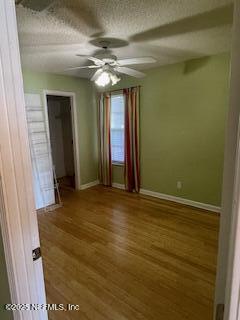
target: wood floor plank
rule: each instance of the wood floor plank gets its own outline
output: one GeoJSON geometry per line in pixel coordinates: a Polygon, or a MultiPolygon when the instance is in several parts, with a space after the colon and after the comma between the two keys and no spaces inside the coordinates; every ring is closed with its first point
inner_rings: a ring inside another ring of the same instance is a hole
{"type": "Polygon", "coordinates": [[[116,189],[97,186],[86,190],[77,192],[65,191],[63,195],[64,207],[49,213],[38,214],[47,296],[48,303],[79,304],[81,310],[69,312],[51,311],[49,315],[50,320],[60,319],[103,320],[183,320],[187,319],[202,320],[212,320],[219,222],[219,215],[207,211],[180,204],[136,194],[132,194],[116,189]]]}

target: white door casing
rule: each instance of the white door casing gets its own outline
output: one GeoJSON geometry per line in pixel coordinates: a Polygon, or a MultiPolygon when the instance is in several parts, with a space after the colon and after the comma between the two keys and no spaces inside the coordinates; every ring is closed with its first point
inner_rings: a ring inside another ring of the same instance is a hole
{"type": "MultiPolygon", "coordinates": [[[[235,166],[233,163],[233,168],[234,172],[233,176],[234,180],[234,189],[232,193],[232,206],[229,211],[224,212],[225,218],[229,220],[232,227],[227,230],[223,228],[220,233],[220,238],[223,242],[230,235],[227,251],[229,260],[225,259],[225,263],[227,267],[227,273],[225,293],[225,305],[224,320],[240,320],[240,125],[240,93],[239,89],[240,81],[240,64],[239,60],[240,52],[240,40],[239,36],[240,28],[240,0],[235,0],[233,32],[233,40],[231,62],[231,73],[230,96],[230,117],[228,127],[230,144],[234,143],[236,152],[229,153],[228,157],[236,155],[234,158],[235,166]],[[237,134],[234,132],[238,130],[237,134]]],[[[231,191],[228,184],[225,188],[225,195],[223,192],[223,196],[227,196],[229,191],[231,191]]],[[[218,272],[221,275],[220,263],[218,266],[218,272]]],[[[222,250],[223,245],[218,248],[222,250]]],[[[231,164],[230,160],[227,161],[231,164]]]]}
{"type": "MultiPolygon", "coordinates": [[[[34,263],[32,257],[32,250],[39,246],[39,236],[33,191],[31,165],[27,128],[23,87],[18,40],[16,20],[15,5],[13,0],[1,0],[0,3],[0,158],[1,192],[2,196],[0,197],[1,207],[0,215],[1,225],[9,282],[11,298],[12,303],[46,303],[43,275],[42,262],[41,258],[34,263]]],[[[14,319],[25,320],[47,320],[47,312],[43,311],[14,311],[14,319]]]]}

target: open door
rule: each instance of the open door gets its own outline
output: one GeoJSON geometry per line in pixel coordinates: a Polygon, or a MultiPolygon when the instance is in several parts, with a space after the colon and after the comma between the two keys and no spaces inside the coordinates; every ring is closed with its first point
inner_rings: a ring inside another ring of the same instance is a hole
{"type": "MultiPolygon", "coordinates": [[[[36,304],[46,304],[42,262],[41,256],[34,256],[39,259],[33,260],[33,250],[40,247],[38,226],[34,199],[30,153],[28,137],[23,86],[17,30],[15,8],[15,4],[13,0],[0,0],[0,7],[0,123],[0,215],[1,225],[9,282],[12,303],[17,304],[29,303],[36,304]]],[[[47,320],[47,312],[44,310],[34,311],[14,310],[14,319],[31,320],[29,319],[43,320],[47,320]]]]}
{"type": "Polygon", "coordinates": [[[55,190],[51,149],[49,139],[49,133],[47,129],[45,116],[45,112],[41,98],[40,94],[25,94],[25,100],[26,110],[28,129],[29,143],[31,154],[33,173],[33,178],[34,190],[36,209],[45,208],[55,203],[55,190]]]}

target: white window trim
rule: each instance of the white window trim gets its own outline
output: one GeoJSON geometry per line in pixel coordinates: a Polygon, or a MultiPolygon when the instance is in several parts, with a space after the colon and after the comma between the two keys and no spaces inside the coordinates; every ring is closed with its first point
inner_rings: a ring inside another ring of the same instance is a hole
{"type": "MultiPolygon", "coordinates": [[[[112,160],[112,165],[115,166],[123,167],[125,162],[126,161],[118,161],[112,160]]],[[[111,96],[115,96],[115,97],[119,96],[122,97],[123,95],[123,91],[119,90],[121,91],[117,91],[111,94],[111,96]]],[[[110,128],[111,132],[113,130],[119,131],[117,130],[124,130],[124,127],[123,129],[119,128],[110,128]]],[[[120,111],[119,113],[121,113],[120,111]]],[[[124,107],[125,109],[125,106],[124,107]]]]}
{"type": "Polygon", "coordinates": [[[124,161],[122,162],[118,161],[120,162],[114,161],[112,161],[112,165],[114,166],[118,166],[123,167],[124,165],[124,161]]]}

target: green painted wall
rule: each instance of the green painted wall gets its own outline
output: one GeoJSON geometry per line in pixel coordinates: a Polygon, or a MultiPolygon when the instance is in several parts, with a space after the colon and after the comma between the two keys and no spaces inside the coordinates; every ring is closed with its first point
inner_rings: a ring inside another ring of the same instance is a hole
{"type": "MultiPolygon", "coordinates": [[[[123,78],[115,89],[141,84],[140,119],[141,172],[142,188],[158,192],[181,197],[196,201],[217,205],[221,204],[221,191],[223,166],[224,136],[228,102],[229,54],[217,55],[152,69],[146,71],[147,76],[140,80],[128,77],[123,78]],[[182,189],[178,190],[176,186],[178,180],[182,182],[182,189]]],[[[95,91],[88,80],[44,73],[36,73],[24,70],[23,74],[25,91],[29,93],[42,93],[43,89],[55,90],[72,91],[76,93],[78,109],[80,148],[81,184],[87,183],[97,179],[97,136],[96,113],[96,100],[95,91]]],[[[123,167],[113,167],[113,181],[117,183],[123,183],[123,167]]]]}
{"type": "MultiPolygon", "coordinates": [[[[141,157],[141,172],[142,188],[158,192],[214,205],[220,205],[221,199],[225,126],[228,103],[229,54],[222,54],[215,56],[202,58],[172,65],[165,66],[146,71],[147,76],[139,81],[129,77],[120,81],[118,87],[122,88],[141,84],[140,109],[140,135],[141,157]],[[177,181],[182,181],[182,190],[176,188],[177,181]]],[[[119,183],[123,183],[123,167],[113,167],[113,181],[119,183]]]]}
{"type": "Polygon", "coordinates": [[[4,252],[2,240],[1,229],[0,232],[0,319],[3,320],[8,320],[13,319],[12,314],[12,312],[4,310],[4,305],[8,303],[11,303],[10,296],[8,281],[6,268],[4,252]]]}
{"type": "Polygon", "coordinates": [[[27,70],[23,70],[24,89],[25,93],[42,93],[44,89],[51,90],[70,91],[76,93],[77,111],[79,134],[80,164],[81,184],[89,183],[97,179],[97,162],[98,154],[97,156],[96,121],[96,102],[95,91],[90,81],[74,77],[64,76],[45,73],[38,73],[27,70]]]}

